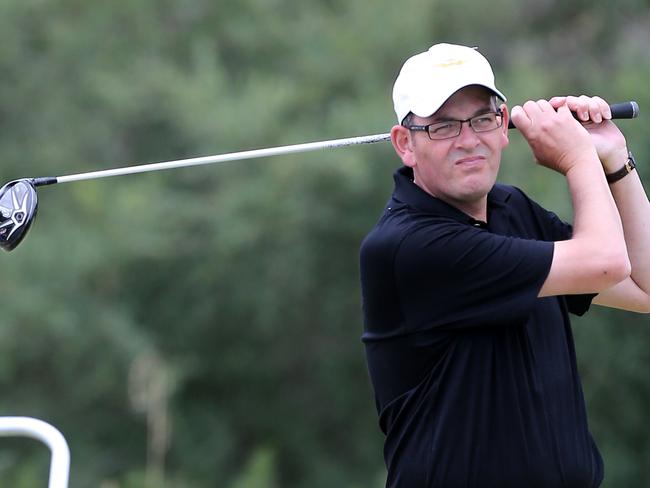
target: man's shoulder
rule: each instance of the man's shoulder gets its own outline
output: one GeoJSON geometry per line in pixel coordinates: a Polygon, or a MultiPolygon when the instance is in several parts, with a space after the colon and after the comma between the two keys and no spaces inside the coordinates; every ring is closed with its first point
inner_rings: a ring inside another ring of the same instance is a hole
{"type": "Polygon", "coordinates": [[[361,253],[366,253],[380,250],[385,251],[390,250],[394,251],[399,245],[403,238],[410,232],[410,228],[412,224],[412,212],[407,205],[399,205],[394,202],[390,202],[385,208],[378,221],[365,237],[361,245],[361,253]]]}
{"type": "Polygon", "coordinates": [[[420,209],[414,206],[394,201],[388,205],[375,225],[366,236],[366,240],[385,242],[390,242],[401,241],[404,237],[413,233],[422,228],[430,228],[436,224],[451,222],[459,223],[457,217],[455,218],[442,212],[432,212],[420,209]]]}
{"type": "Polygon", "coordinates": [[[488,197],[494,198],[498,200],[507,202],[513,199],[516,201],[533,201],[533,199],[526,194],[522,189],[516,186],[500,183],[496,183],[490,192],[488,197]]]}
{"type": "Polygon", "coordinates": [[[366,236],[361,245],[361,252],[362,258],[373,260],[380,259],[390,262],[399,255],[410,255],[426,247],[431,250],[445,246],[445,242],[451,237],[464,238],[469,238],[478,230],[466,222],[449,215],[430,213],[406,205],[401,207],[387,208],[386,212],[375,226],[366,236]]]}
{"type": "Polygon", "coordinates": [[[527,212],[531,211],[535,213],[545,213],[549,211],[520,188],[516,186],[500,183],[496,183],[489,193],[488,200],[494,202],[499,203],[511,209],[527,212]]]}
{"type": "Polygon", "coordinates": [[[520,229],[526,229],[521,235],[530,238],[546,240],[563,240],[571,236],[571,226],[565,222],[554,212],[548,209],[528,195],[521,189],[515,186],[503,184],[496,184],[490,193],[497,195],[496,199],[505,202],[504,208],[511,220],[511,224],[520,229]]]}

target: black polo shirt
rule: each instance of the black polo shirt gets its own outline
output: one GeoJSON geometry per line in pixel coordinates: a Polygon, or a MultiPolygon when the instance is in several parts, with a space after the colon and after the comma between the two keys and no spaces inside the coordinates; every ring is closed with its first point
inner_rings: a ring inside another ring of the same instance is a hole
{"type": "Polygon", "coordinates": [[[488,195],[488,223],[481,223],[415,186],[410,168],[403,167],[395,173],[395,191],[379,221],[361,245],[360,259],[364,317],[363,337],[370,376],[374,387],[380,426],[386,437],[384,452],[388,473],[387,488],[468,487],[597,487],[603,478],[602,460],[590,435],[576,362],[568,312],[583,314],[594,296],[537,297],[551,264],[555,241],[571,238],[571,227],[512,187],[497,184],[488,195]]]}

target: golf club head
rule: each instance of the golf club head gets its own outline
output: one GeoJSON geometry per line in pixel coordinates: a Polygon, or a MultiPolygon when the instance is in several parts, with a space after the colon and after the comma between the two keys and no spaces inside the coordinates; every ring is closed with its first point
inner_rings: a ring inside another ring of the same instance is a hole
{"type": "Polygon", "coordinates": [[[6,251],[11,251],[21,242],[28,230],[37,212],[37,196],[35,188],[29,179],[13,180],[5,185],[0,189],[0,247],[6,251]]]}

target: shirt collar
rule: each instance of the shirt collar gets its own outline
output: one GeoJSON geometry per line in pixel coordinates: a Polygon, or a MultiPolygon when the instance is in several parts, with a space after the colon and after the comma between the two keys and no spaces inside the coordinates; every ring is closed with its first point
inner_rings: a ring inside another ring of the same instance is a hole
{"type": "MultiPolygon", "coordinates": [[[[394,199],[425,212],[452,218],[458,221],[481,227],[486,226],[481,224],[485,224],[471,217],[458,209],[438,198],[431,195],[414,183],[413,178],[413,171],[411,167],[403,166],[394,172],[395,187],[393,195],[394,199]]],[[[495,184],[488,194],[488,216],[494,208],[504,207],[510,195],[507,191],[495,184]]]]}

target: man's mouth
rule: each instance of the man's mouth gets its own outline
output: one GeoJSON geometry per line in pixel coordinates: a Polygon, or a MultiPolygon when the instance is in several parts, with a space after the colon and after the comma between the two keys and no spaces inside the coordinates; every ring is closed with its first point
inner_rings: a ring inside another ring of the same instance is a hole
{"type": "Polygon", "coordinates": [[[477,155],[473,155],[475,156],[470,156],[463,158],[457,160],[455,164],[464,166],[468,167],[475,166],[483,164],[486,160],[485,156],[477,155]]]}

